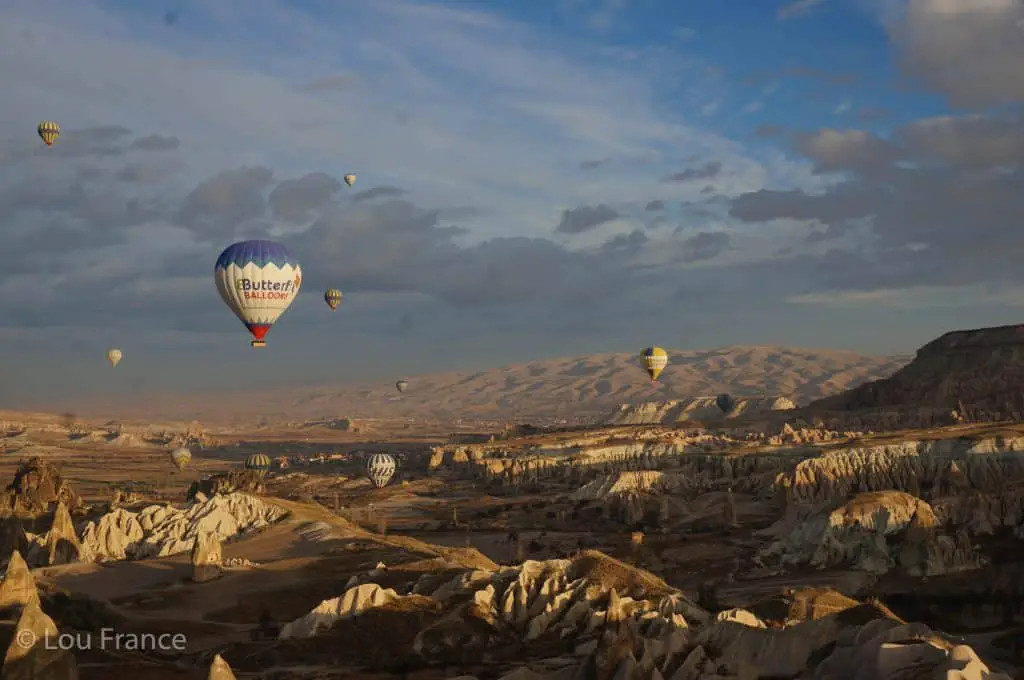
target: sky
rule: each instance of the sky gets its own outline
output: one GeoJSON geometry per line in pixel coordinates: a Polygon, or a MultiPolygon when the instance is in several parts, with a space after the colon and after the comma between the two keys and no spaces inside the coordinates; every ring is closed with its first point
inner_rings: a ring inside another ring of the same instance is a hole
{"type": "Polygon", "coordinates": [[[104,394],[259,389],[284,384],[364,381],[658,345],[680,349],[756,343],[905,354],[947,330],[1016,323],[1024,313],[1022,161],[1024,157],[1024,9],[1017,0],[555,0],[418,2],[414,0],[5,0],[0,6],[0,63],[5,64],[0,127],[0,406],[53,405],[104,394]],[[283,242],[304,266],[303,290],[259,351],[216,293],[211,269],[223,247],[249,237],[283,242]],[[64,133],[50,150],[34,134],[41,119],[59,121],[64,133]],[[340,309],[331,314],[321,294],[335,285],[346,294],[340,309]],[[124,362],[113,372],[104,359],[108,347],[122,348],[124,362]],[[359,177],[351,189],[340,180],[348,172],[359,177]]]}

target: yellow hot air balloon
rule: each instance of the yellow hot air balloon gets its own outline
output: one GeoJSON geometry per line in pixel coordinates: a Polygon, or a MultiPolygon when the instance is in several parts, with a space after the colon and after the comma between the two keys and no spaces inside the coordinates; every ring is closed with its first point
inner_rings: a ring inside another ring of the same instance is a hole
{"type": "Polygon", "coordinates": [[[343,178],[345,183],[350,187],[353,186],[356,181],[356,174],[346,174],[343,178]]]}
{"type": "Polygon", "coordinates": [[[663,348],[656,346],[652,346],[643,350],[640,355],[645,369],[653,382],[657,382],[657,379],[668,364],[668,357],[667,353],[663,348]]]}
{"type": "Polygon", "coordinates": [[[271,460],[266,454],[256,453],[249,456],[246,460],[244,465],[246,469],[252,470],[261,478],[265,476],[271,467],[271,460]]]}
{"type": "Polygon", "coordinates": [[[53,121],[46,120],[39,123],[37,130],[37,132],[40,137],[48,147],[52,146],[53,144],[61,134],[61,129],[59,124],[53,121]]]}
{"type": "Polygon", "coordinates": [[[172,463],[177,467],[179,471],[183,471],[192,459],[192,455],[188,448],[180,447],[173,450],[170,455],[172,463]]]}
{"type": "Polygon", "coordinates": [[[116,367],[120,362],[123,355],[120,349],[112,348],[107,353],[107,360],[111,363],[112,367],[116,367]]]}
{"type": "Polygon", "coordinates": [[[325,291],[324,296],[325,302],[332,310],[336,310],[342,301],[343,296],[341,291],[334,288],[332,288],[325,291]]]}

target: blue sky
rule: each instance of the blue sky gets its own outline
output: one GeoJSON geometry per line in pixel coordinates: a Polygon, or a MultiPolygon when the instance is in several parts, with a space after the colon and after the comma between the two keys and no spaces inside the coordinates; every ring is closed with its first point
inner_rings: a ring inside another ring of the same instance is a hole
{"type": "Polygon", "coordinates": [[[19,386],[0,391],[7,402],[107,390],[97,358],[115,343],[142,366],[134,389],[218,387],[287,380],[361,380],[602,351],[631,351],[652,341],[674,348],[767,343],[905,353],[949,328],[1013,323],[1024,299],[1011,255],[1024,209],[1011,185],[1024,151],[1024,132],[1015,108],[1024,94],[1024,47],[1019,3],[1006,0],[831,0],[783,2],[620,0],[481,2],[220,0],[141,3],[105,0],[11,0],[0,5],[0,62],[19,65],[8,74],[0,120],[0,206],[7,218],[0,232],[0,347],[19,386]],[[209,271],[220,250],[233,240],[258,236],[285,241],[306,267],[304,292],[268,337],[273,349],[254,365],[244,331],[217,298],[209,271]],[[42,150],[33,130],[43,117],[59,121],[66,132],[53,150],[42,150]],[[347,294],[339,314],[327,315],[319,293],[335,284],[347,294]],[[337,184],[348,171],[360,177],[352,190],[337,184]]]}

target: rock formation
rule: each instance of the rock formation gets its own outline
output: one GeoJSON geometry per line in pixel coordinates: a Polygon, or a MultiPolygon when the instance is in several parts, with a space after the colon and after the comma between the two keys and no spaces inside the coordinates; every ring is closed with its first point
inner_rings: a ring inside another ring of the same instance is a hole
{"type": "Polygon", "coordinates": [[[653,575],[592,551],[572,560],[527,561],[520,565],[489,570],[473,569],[424,575],[398,588],[385,588],[373,583],[360,583],[283,628],[281,638],[314,636],[346,619],[386,610],[401,611],[430,610],[435,613],[415,637],[411,646],[418,657],[432,664],[464,664],[488,658],[493,664],[500,650],[514,650],[515,670],[502,675],[504,680],[580,678],[630,678],[634,680],[691,680],[718,678],[805,677],[880,680],[905,676],[912,669],[931,677],[970,677],[1008,680],[1007,676],[992,673],[970,648],[952,643],[922,624],[905,624],[884,610],[847,599],[845,604],[818,613],[815,618],[773,629],[748,610],[736,609],[715,613],[704,610],[653,575]]]}
{"type": "Polygon", "coordinates": [[[342,596],[322,602],[305,616],[283,626],[278,637],[282,639],[312,637],[322,630],[328,628],[336,622],[347,618],[356,617],[368,609],[382,606],[398,600],[400,596],[393,589],[385,589],[374,583],[365,583],[349,588],[342,596]]]}
{"type": "Polygon", "coordinates": [[[223,563],[220,543],[215,533],[211,532],[198,533],[195,539],[191,555],[192,575],[192,580],[201,583],[216,579],[222,574],[223,563]]]}
{"type": "Polygon", "coordinates": [[[18,551],[14,551],[10,556],[5,574],[0,584],[0,609],[5,610],[12,607],[18,607],[23,608],[31,604],[40,605],[40,600],[35,581],[25,561],[18,551]]]}
{"type": "Polygon", "coordinates": [[[72,651],[59,649],[57,642],[59,631],[53,620],[43,612],[37,603],[29,603],[23,610],[18,620],[0,672],[0,680],[78,680],[78,668],[72,651]]]}
{"type": "Polygon", "coordinates": [[[844,566],[882,575],[897,566],[912,576],[929,576],[975,569],[985,564],[984,558],[976,552],[966,534],[951,536],[940,533],[934,512],[929,504],[904,492],[887,491],[860,494],[834,510],[817,513],[803,519],[786,518],[764,533],[779,536],[778,540],[760,551],[758,556],[763,563],[777,563],[785,566],[808,565],[820,568],[844,566]]]}
{"type": "Polygon", "coordinates": [[[45,565],[58,565],[81,561],[88,561],[92,559],[92,552],[83,546],[76,533],[75,527],[68,510],[61,500],[56,507],[51,527],[45,536],[45,565]]]}
{"type": "Polygon", "coordinates": [[[228,663],[218,654],[214,656],[207,676],[207,680],[236,680],[236,677],[228,663]]]}
{"type": "Polygon", "coordinates": [[[36,457],[20,464],[11,484],[7,487],[5,505],[9,510],[17,512],[41,513],[47,511],[51,502],[63,501],[67,507],[77,507],[80,503],[76,493],[62,477],[56,467],[36,457]]]}
{"type": "Polygon", "coordinates": [[[192,483],[186,494],[187,500],[191,501],[200,493],[209,498],[218,495],[228,495],[236,493],[244,493],[260,495],[264,493],[265,489],[263,479],[257,471],[246,469],[216,473],[202,480],[192,483]]]}
{"type": "Polygon", "coordinates": [[[174,554],[191,550],[199,533],[212,533],[221,542],[261,529],[282,518],[286,513],[278,507],[247,494],[235,493],[227,495],[216,495],[208,499],[199,500],[181,511],[169,505],[150,505],[137,512],[119,509],[106,514],[97,521],[88,523],[83,532],[82,545],[99,559],[140,559],[174,554]]]}
{"type": "Polygon", "coordinates": [[[911,362],[888,378],[867,383],[841,394],[816,401],[801,410],[801,414],[813,414],[827,418],[841,412],[854,415],[874,429],[892,429],[896,427],[919,427],[1002,420],[1024,421],[1024,395],[1019,387],[1024,377],[1024,325],[1015,325],[950,332],[920,348],[911,362]]]}
{"type": "Polygon", "coordinates": [[[761,397],[737,399],[735,407],[727,415],[718,407],[714,396],[709,396],[683,400],[670,400],[663,402],[649,402],[636,405],[624,404],[605,420],[606,425],[676,425],[690,421],[705,425],[718,424],[734,419],[763,415],[775,412],[795,409],[796,405],[787,397],[761,397]]]}

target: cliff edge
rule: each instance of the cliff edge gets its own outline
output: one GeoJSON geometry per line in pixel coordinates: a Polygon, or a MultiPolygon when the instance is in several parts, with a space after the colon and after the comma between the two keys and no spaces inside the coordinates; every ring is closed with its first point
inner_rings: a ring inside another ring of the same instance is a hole
{"type": "MultiPolygon", "coordinates": [[[[908,412],[915,411],[919,417],[910,420],[921,420],[926,412],[939,420],[978,422],[1005,420],[1024,420],[1024,324],[949,332],[921,347],[911,362],[888,378],[869,382],[837,395],[817,400],[806,407],[803,412],[814,414],[879,410],[908,412]]],[[[918,424],[942,424],[922,422],[918,424]]]]}

